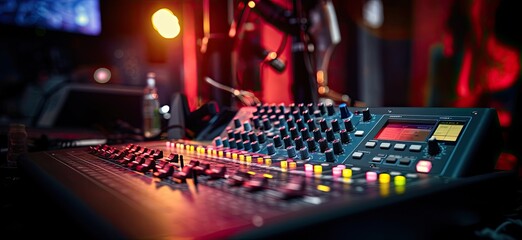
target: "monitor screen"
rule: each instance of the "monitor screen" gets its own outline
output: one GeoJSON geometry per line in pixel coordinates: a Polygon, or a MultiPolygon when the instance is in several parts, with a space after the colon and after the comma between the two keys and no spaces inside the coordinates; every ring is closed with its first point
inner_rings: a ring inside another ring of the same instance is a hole
{"type": "Polygon", "coordinates": [[[75,128],[92,129],[109,129],[123,122],[135,128],[142,128],[142,117],[141,108],[143,93],[141,88],[111,85],[77,84],[70,84],[56,93],[48,100],[45,108],[38,122],[38,126],[43,127],[75,128]]]}
{"type": "Polygon", "coordinates": [[[390,121],[382,128],[376,136],[375,139],[380,140],[406,141],[412,141],[421,142],[426,141],[434,127],[435,123],[433,122],[392,122],[390,121]]]}
{"type": "Polygon", "coordinates": [[[66,32],[76,33],[88,35],[99,35],[101,32],[101,22],[99,0],[0,0],[0,23],[3,24],[25,27],[35,27],[52,30],[66,32]]]}

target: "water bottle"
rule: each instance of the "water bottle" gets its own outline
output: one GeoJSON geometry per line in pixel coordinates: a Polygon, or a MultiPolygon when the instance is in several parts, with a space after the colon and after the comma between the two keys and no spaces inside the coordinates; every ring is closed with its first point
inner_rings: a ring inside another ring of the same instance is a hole
{"type": "Polygon", "coordinates": [[[155,73],[149,72],[147,75],[147,84],[144,89],[143,104],[143,132],[145,137],[148,138],[154,137],[160,134],[161,130],[161,125],[159,109],[159,100],[157,90],[155,83],[155,73]]]}

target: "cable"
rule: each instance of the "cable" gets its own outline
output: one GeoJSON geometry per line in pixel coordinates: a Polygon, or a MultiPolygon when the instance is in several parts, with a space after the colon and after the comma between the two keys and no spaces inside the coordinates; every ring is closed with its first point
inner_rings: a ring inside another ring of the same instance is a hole
{"type": "Polygon", "coordinates": [[[244,104],[247,106],[253,106],[261,102],[259,100],[252,92],[236,89],[222,84],[215,81],[209,77],[205,77],[206,82],[217,88],[231,93],[236,97],[244,104]]]}

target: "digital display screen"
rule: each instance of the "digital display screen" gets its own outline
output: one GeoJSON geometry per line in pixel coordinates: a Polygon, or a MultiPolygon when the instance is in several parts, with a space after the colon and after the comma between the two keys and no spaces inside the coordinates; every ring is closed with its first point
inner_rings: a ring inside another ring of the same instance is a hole
{"type": "Polygon", "coordinates": [[[433,134],[433,137],[440,141],[449,141],[453,142],[457,141],[458,138],[464,127],[464,122],[454,121],[444,121],[439,123],[433,134]]]}
{"type": "Polygon", "coordinates": [[[426,141],[435,125],[435,123],[426,122],[422,123],[412,122],[388,122],[379,132],[374,139],[381,140],[406,141],[415,141],[422,142],[426,141]]]}
{"type": "Polygon", "coordinates": [[[99,35],[101,31],[101,21],[99,0],[5,0],[0,2],[0,23],[26,27],[40,27],[46,29],[91,35],[99,35]]]}

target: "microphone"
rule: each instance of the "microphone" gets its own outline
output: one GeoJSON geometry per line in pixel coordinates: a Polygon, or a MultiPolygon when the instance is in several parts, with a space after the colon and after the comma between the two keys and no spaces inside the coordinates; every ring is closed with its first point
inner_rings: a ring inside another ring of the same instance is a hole
{"type": "Polygon", "coordinates": [[[279,57],[276,52],[270,51],[258,45],[255,45],[254,48],[255,53],[258,57],[263,59],[275,70],[280,73],[284,71],[286,67],[286,65],[282,60],[277,57],[279,57]]]}

